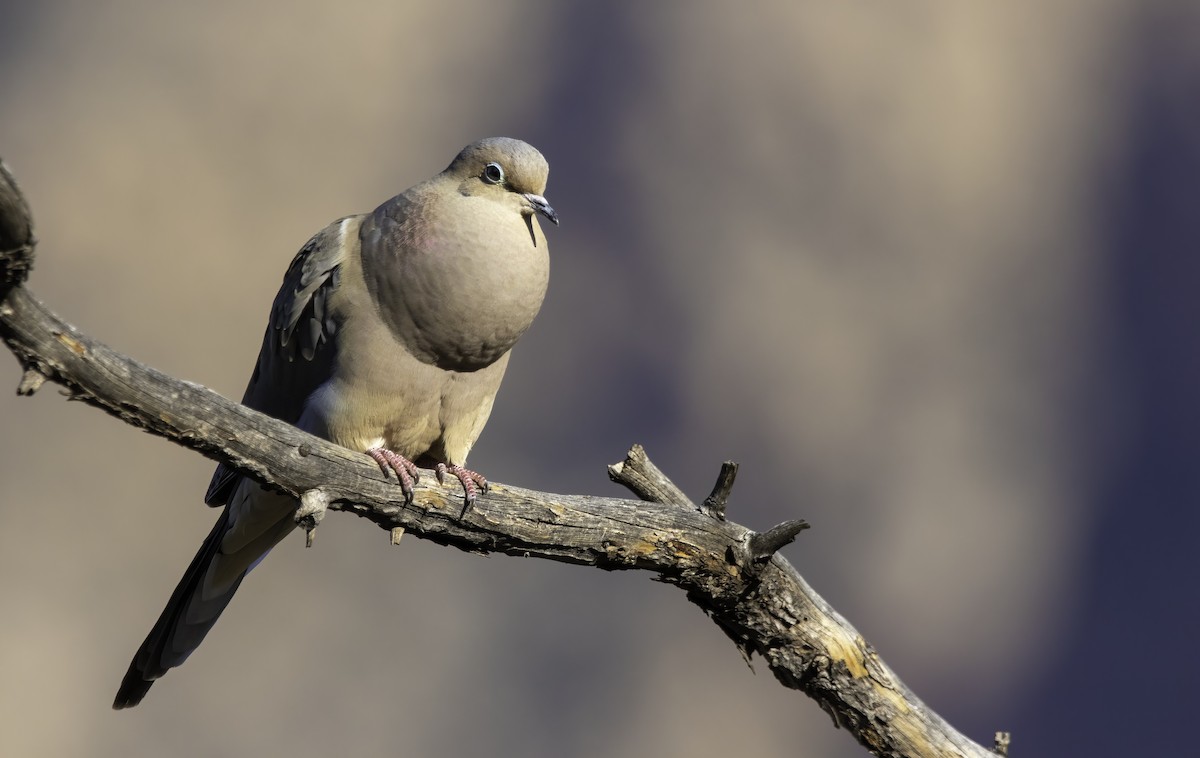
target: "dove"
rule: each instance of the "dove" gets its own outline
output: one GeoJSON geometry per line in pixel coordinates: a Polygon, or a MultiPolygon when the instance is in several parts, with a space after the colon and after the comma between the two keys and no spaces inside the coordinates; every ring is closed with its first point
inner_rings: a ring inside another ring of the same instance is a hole
{"type": "MultiPolygon", "coordinates": [[[[537,216],[558,225],[558,216],[544,196],[549,166],[540,152],[522,140],[488,137],[465,147],[444,171],[390,199],[369,213],[341,218],[314,235],[293,259],[273,304],[260,353],[242,403],[339,445],[371,456],[389,477],[394,475],[409,502],[421,467],[433,467],[439,480],[452,475],[464,489],[464,514],[487,484],[486,478],[464,465],[488,418],[514,346],[539,311],[549,282],[549,250],[537,216]]],[[[115,710],[137,706],[157,679],[186,660],[217,621],[249,571],[295,527],[296,499],[267,489],[223,463],[214,474],[204,501],[224,508],[130,665],[113,703],[115,710]]]]}

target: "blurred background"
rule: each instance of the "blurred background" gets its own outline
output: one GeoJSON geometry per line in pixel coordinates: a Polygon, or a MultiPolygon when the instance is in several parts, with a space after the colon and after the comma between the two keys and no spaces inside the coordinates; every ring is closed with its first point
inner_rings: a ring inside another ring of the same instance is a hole
{"type": "MultiPolygon", "coordinates": [[[[802,516],[814,526],[783,552],[929,705],[978,742],[1011,729],[1016,756],[1184,754],[1200,668],[1194,536],[1200,528],[1200,211],[1200,6],[1188,0],[1067,0],[1051,3],[576,3],[178,3],[0,2],[0,150],[29,195],[41,244],[29,287],[65,318],[139,360],[238,399],[254,362],[270,303],[291,257],[311,234],[340,215],[364,211],[444,167],[464,144],[485,135],[521,136],[541,149],[553,167],[547,194],[564,223],[551,230],[552,284],[541,317],[520,345],[472,464],[494,480],[542,490],[624,496],[604,472],[635,441],[694,498],[706,495],[723,459],[743,464],[729,515],[754,529],[802,516]]],[[[156,685],[139,709],[114,714],[109,705],[129,660],[217,515],[201,503],[213,463],[44,389],[31,400],[14,396],[19,365],[0,355],[0,755],[47,756],[403,754],[409,756],[864,755],[809,699],[779,686],[760,661],[752,675],[725,636],[676,590],[637,575],[462,553],[410,539],[391,549],[386,532],[346,515],[329,517],[313,550],[291,537],[255,572],[200,651],[156,685]]]]}

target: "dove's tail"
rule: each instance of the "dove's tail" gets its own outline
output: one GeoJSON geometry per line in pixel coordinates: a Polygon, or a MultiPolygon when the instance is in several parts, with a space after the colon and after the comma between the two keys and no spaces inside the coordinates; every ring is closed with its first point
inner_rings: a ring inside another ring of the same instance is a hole
{"type": "Polygon", "coordinates": [[[135,655],[122,682],[113,704],[114,709],[130,708],[140,703],[154,682],[170,669],[181,665],[200,644],[233,597],[246,573],[295,526],[292,516],[295,508],[295,500],[266,491],[247,480],[221,515],[179,582],[162,613],[135,655]]]}

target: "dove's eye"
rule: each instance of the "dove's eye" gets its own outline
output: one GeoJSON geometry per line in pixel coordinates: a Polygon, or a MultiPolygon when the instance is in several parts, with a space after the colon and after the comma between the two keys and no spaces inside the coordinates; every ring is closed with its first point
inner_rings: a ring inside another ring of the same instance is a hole
{"type": "Polygon", "coordinates": [[[500,184],[504,182],[505,176],[503,168],[497,162],[490,162],[485,166],[482,177],[484,181],[490,184],[500,184]]]}

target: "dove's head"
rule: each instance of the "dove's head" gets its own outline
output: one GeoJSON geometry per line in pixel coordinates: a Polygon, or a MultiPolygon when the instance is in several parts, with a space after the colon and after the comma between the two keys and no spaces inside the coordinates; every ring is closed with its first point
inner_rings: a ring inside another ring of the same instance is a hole
{"type": "Polygon", "coordinates": [[[540,152],[529,144],[513,138],[494,137],[480,140],[465,147],[448,167],[447,172],[460,181],[463,193],[474,195],[490,195],[506,202],[515,202],[524,215],[541,214],[557,226],[559,222],[557,215],[544,196],[548,175],[548,164],[540,152]]]}

